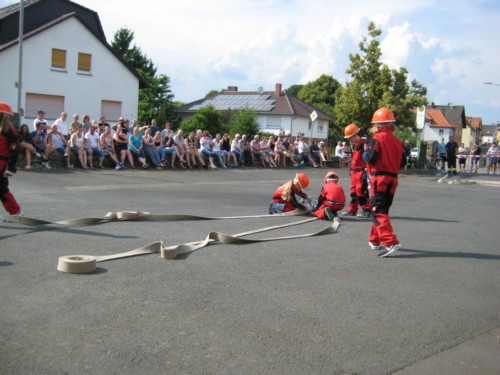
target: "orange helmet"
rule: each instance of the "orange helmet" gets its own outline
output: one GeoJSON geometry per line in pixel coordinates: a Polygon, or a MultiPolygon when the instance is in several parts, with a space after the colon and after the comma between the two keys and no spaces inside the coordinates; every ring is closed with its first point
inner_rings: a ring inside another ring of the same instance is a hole
{"type": "Polygon", "coordinates": [[[359,132],[360,130],[360,128],[355,124],[351,124],[347,126],[346,127],[344,131],[345,138],[349,138],[353,136],[359,132]]]}
{"type": "Polygon", "coordinates": [[[0,113],[6,113],[10,115],[13,115],[13,112],[11,108],[8,104],[4,102],[0,102],[0,113]]]}
{"type": "Polygon", "coordinates": [[[328,180],[333,180],[338,181],[339,178],[337,174],[332,170],[326,173],[325,178],[324,177],[325,183],[328,180]]]}
{"type": "Polygon", "coordinates": [[[396,121],[392,111],[386,108],[379,108],[374,114],[372,119],[372,123],[375,124],[381,124],[380,126],[386,125],[390,125],[389,123],[395,122],[396,121]]]}
{"type": "Polygon", "coordinates": [[[295,177],[294,181],[299,183],[301,189],[305,189],[309,184],[309,179],[307,175],[303,173],[297,173],[295,177]]]}

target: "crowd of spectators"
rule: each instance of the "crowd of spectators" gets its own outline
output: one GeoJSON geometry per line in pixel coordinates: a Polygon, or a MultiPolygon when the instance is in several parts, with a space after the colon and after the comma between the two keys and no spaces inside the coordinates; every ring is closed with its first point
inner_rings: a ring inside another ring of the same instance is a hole
{"type": "Polygon", "coordinates": [[[39,111],[31,132],[25,123],[20,128],[20,150],[24,152],[26,163],[25,169],[33,169],[32,162],[34,157],[41,159],[41,165],[50,170],[49,157],[55,152],[60,154],[66,168],[71,169],[76,165],[83,169],[104,168],[112,163],[114,169],[134,168],[138,165],[145,169],[152,167],[161,170],[168,167],[174,169],[178,167],[183,169],[204,168],[237,168],[258,165],[267,168],[307,165],[314,167],[324,167],[330,158],[325,143],[313,140],[309,145],[302,132],[293,137],[282,129],[277,136],[251,136],[236,134],[232,140],[228,133],[211,135],[208,131],[198,130],[185,135],[181,128],[174,133],[168,121],[162,130],[155,119],[148,125],[120,118],[116,124],[110,125],[102,115],[99,121],[91,121],[88,115],[83,115],[81,121],[76,113],[70,122],[65,112],[50,126],[45,119],[45,111],[39,111]],[[107,157],[111,162],[105,163],[107,157]]]}

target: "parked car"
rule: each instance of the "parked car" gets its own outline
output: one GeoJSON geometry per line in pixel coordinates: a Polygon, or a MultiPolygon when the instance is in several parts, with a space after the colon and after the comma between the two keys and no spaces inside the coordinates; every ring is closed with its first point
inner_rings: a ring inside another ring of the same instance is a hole
{"type": "Polygon", "coordinates": [[[414,148],[411,150],[410,157],[410,161],[412,162],[416,162],[418,160],[419,150],[418,148],[414,148]]]}

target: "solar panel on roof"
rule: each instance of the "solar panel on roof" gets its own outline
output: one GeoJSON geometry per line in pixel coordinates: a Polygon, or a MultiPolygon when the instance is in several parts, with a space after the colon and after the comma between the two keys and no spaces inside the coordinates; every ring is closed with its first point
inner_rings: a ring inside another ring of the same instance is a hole
{"type": "Polygon", "coordinates": [[[249,108],[258,111],[269,111],[274,108],[275,100],[268,100],[271,95],[260,95],[244,94],[242,95],[219,95],[212,99],[203,101],[202,103],[191,106],[188,110],[198,110],[207,106],[211,105],[217,110],[249,108]]]}

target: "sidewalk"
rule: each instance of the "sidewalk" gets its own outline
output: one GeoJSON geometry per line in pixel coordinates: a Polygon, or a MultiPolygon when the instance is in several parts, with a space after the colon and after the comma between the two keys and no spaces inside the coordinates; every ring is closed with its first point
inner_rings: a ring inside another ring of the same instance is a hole
{"type": "Polygon", "coordinates": [[[401,175],[415,175],[434,176],[438,179],[440,183],[457,184],[473,184],[475,183],[487,185],[493,185],[500,186],[500,170],[495,174],[491,175],[487,174],[485,169],[480,169],[477,173],[473,173],[468,171],[464,172],[460,172],[455,176],[447,176],[446,174],[442,175],[437,170],[412,168],[402,171],[401,170],[401,175]]]}

